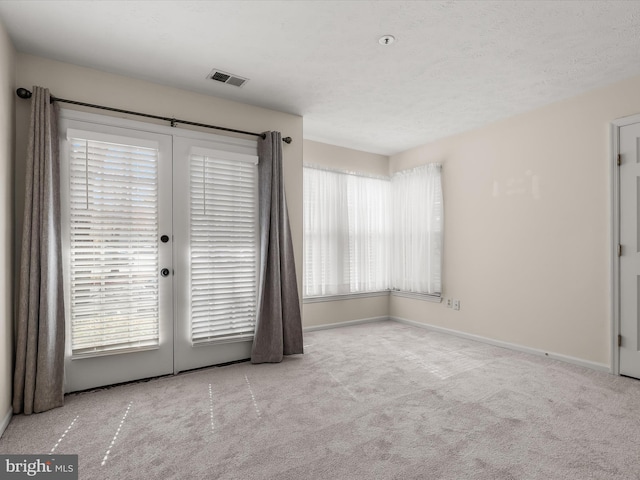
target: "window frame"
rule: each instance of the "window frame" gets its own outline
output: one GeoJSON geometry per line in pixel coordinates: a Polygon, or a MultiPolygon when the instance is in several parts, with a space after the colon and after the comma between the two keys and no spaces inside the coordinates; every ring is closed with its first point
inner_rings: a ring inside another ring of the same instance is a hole
{"type": "MultiPolygon", "coordinates": [[[[348,263],[344,264],[337,259],[335,274],[342,277],[343,283],[333,286],[335,290],[345,286],[351,289],[354,284],[367,283],[357,281],[358,277],[368,269],[364,266],[355,272],[351,262],[357,241],[363,234],[356,232],[357,222],[352,223],[347,220],[337,232],[341,238],[346,239],[346,243],[340,251],[341,255],[348,257],[348,263]]],[[[305,192],[309,190],[304,188],[306,182],[305,173],[311,170],[344,176],[344,182],[340,185],[345,190],[338,192],[343,197],[342,202],[331,200],[345,209],[345,214],[339,219],[344,223],[354,199],[348,189],[350,181],[354,178],[389,182],[386,192],[390,200],[390,177],[363,174],[355,172],[349,172],[312,165],[303,165],[303,212],[306,212],[309,199],[305,192]]],[[[385,274],[383,282],[386,283],[386,288],[376,288],[369,290],[363,290],[307,295],[307,272],[302,280],[306,283],[303,287],[303,303],[310,303],[322,301],[327,301],[322,299],[332,298],[336,300],[347,298],[369,297],[387,294],[390,290],[389,284],[390,274],[390,238],[388,238],[385,253],[387,264],[374,273],[379,274],[381,270],[385,274]]],[[[307,219],[303,223],[303,235],[304,241],[303,262],[306,270],[308,263],[307,259],[308,253],[307,247],[309,235],[304,227],[307,219]]],[[[388,230],[389,216],[384,219],[388,230]]],[[[380,283],[379,276],[372,282],[380,283]]],[[[364,186],[363,191],[370,193],[364,186]]],[[[389,200],[386,205],[391,205],[389,200]]],[[[326,208],[328,205],[320,205],[326,208]]],[[[378,247],[374,246],[374,250],[378,247]]]]}
{"type": "MultiPolygon", "coordinates": [[[[382,296],[393,296],[416,299],[436,303],[441,303],[443,298],[443,289],[442,273],[444,242],[444,217],[442,183],[442,164],[434,164],[439,166],[440,172],[440,188],[441,216],[439,225],[440,245],[439,259],[440,267],[440,292],[432,293],[425,293],[398,289],[393,287],[393,274],[389,268],[389,288],[383,290],[373,291],[310,295],[305,294],[306,290],[306,286],[303,287],[303,303],[305,304],[326,302],[362,298],[366,298],[382,296]]],[[[373,178],[385,179],[392,183],[394,176],[399,173],[409,174],[413,168],[400,171],[391,176],[387,177],[372,175],[366,173],[356,172],[334,169],[316,165],[306,164],[303,167],[303,174],[308,169],[324,170],[339,174],[373,178]]],[[[303,255],[305,267],[307,266],[306,251],[307,233],[303,231],[303,235],[305,242],[305,251],[303,255]]],[[[391,190],[389,198],[389,203],[391,206],[393,195],[393,186],[390,186],[391,190]]],[[[393,262],[393,246],[390,244],[390,262],[393,262]]],[[[307,200],[303,191],[303,202],[307,200]]],[[[307,276],[305,272],[304,281],[306,281],[307,276]]],[[[431,164],[425,164],[417,167],[425,166],[431,164]]],[[[391,210],[390,215],[394,215],[391,210]]],[[[390,229],[392,225],[390,221],[390,229]]]]}

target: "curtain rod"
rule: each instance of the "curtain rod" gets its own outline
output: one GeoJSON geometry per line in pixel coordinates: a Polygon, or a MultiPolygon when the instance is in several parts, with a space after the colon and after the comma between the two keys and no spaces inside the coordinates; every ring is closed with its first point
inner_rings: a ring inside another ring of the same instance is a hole
{"type": "Polygon", "coordinates": [[[391,176],[379,175],[373,174],[366,172],[347,170],[342,170],[338,168],[327,167],[322,165],[315,164],[309,163],[304,163],[302,168],[307,168],[334,173],[374,179],[387,181],[391,180],[391,176]]]}
{"type": "MultiPolygon", "coordinates": [[[[60,98],[51,95],[50,98],[51,103],[58,102],[88,107],[115,112],[155,119],[170,122],[171,127],[176,127],[176,123],[193,126],[208,128],[230,132],[261,137],[263,140],[266,136],[265,134],[257,133],[234,129],[178,119],[137,112],[99,105],[86,103],[77,101],[60,98]]],[[[17,96],[23,99],[28,99],[32,97],[32,92],[24,88],[18,88],[16,91],[17,96]]],[[[282,141],[288,144],[292,143],[292,137],[283,137],[282,141]]]]}

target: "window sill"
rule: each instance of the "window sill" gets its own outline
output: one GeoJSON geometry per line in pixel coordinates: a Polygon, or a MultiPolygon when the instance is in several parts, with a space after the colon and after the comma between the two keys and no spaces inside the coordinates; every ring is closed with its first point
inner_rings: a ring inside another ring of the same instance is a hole
{"type": "Polygon", "coordinates": [[[209,346],[217,344],[233,343],[253,341],[254,333],[247,334],[233,336],[223,337],[215,337],[191,342],[192,347],[209,346]]]}
{"type": "Polygon", "coordinates": [[[303,298],[303,304],[326,302],[330,302],[353,299],[386,296],[390,295],[400,297],[411,298],[436,303],[442,303],[442,298],[440,294],[425,294],[413,292],[401,291],[392,291],[386,290],[384,291],[344,294],[320,296],[311,296],[303,298]]]}
{"type": "Polygon", "coordinates": [[[90,358],[101,357],[114,355],[134,353],[153,350],[157,350],[160,348],[157,344],[155,345],[146,345],[130,347],[108,349],[102,350],[88,351],[80,353],[72,353],[71,358],[72,361],[85,359],[90,358]]]}
{"type": "Polygon", "coordinates": [[[343,294],[320,296],[309,296],[303,298],[303,304],[325,302],[329,302],[362,298],[386,296],[390,293],[387,289],[383,291],[371,292],[366,292],[343,294]]]}
{"type": "Polygon", "coordinates": [[[389,293],[393,296],[416,299],[436,303],[441,303],[442,299],[441,294],[426,294],[414,292],[402,291],[392,291],[389,293]]]}

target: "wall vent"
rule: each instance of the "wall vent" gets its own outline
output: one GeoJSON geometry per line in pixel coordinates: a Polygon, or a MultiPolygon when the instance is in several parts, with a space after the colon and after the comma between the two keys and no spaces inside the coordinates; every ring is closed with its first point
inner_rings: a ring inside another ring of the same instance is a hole
{"type": "Polygon", "coordinates": [[[238,87],[242,87],[249,79],[236,75],[217,69],[213,69],[206,77],[218,82],[227,84],[232,85],[238,87]]]}

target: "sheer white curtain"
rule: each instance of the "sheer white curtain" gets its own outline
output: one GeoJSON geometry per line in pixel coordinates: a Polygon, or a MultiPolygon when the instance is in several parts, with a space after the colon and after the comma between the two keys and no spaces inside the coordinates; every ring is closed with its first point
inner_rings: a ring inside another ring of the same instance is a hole
{"type": "Polygon", "coordinates": [[[383,179],[348,175],[347,181],[348,197],[349,225],[350,292],[363,292],[380,291],[389,289],[391,236],[390,227],[390,181],[383,179]]]}
{"type": "Polygon", "coordinates": [[[314,296],[344,294],[385,290],[389,288],[390,231],[389,220],[390,182],[385,179],[368,177],[314,168],[304,167],[304,251],[305,271],[304,296],[314,296]]]}
{"type": "Polygon", "coordinates": [[[409,170],[396,173],[392,178],[392,213],[393,249],[391,282],[393,290],[431,294],[441,294],[441,266],[443,205],[441,179],[441,164],[429,164],[409,170]]]}

